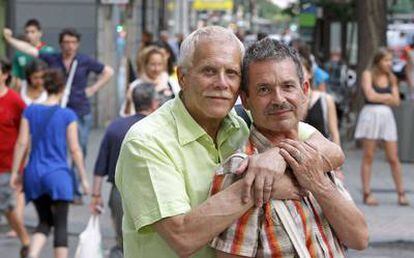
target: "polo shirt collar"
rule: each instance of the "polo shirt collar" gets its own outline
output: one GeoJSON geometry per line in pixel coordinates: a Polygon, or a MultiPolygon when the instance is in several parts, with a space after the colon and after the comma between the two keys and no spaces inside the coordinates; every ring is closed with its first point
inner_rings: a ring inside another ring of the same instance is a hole
{"type": "MultiPolygon", "coordinates": [[[[195,121],[186,108],[179,95],[173,100],[174,102],[171,111],[176,123],[178,138],[180,145],[185,145],[198,139],[204,136],[209,136],[201,126],[195,121]]],[[[239,129],[240,127],[239,121],[235,118],[235,114],[233,110],[226,116],[223,121],[219,131],[218,136],[222,133],[226,133],[230,130],[235,129],[239,129]]]]}

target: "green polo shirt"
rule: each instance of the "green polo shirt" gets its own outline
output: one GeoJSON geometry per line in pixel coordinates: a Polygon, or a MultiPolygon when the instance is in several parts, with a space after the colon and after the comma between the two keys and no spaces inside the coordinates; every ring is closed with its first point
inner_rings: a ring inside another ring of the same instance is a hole
{"type": "MultiPolygon", "coordinates": [[[[117,164],[115,180],[122,197],[124,215],[122,228],[123,232],[124,256],[128,258],[168,258],[177,256],[162,238],[154,230],[151,225],[161,219],[186,213],[199,205],[207,199],[210,186],[216,168],[229,156],[242,146],[248,138],[249,133],[246,124],[233,110],[224,120],[217,136],[217,147],[213,140],[196,122],[190,115],[179,97],[166,103],[154,113],[141,120],[131,127],[124,139],[117,164]]],[[[316,129],[300,122],[299,127],[299,134],[306,140],[316,129]]],[[[215,257],[214,252],[208,245],[192,256],[203,258],[215,257]]]]}
{"type": "MultiPolygon", "coordinates": [[[[122,196],[124,212],[123,227],[124,254],[126,258],[138,258],[142,257],[161,258],[178,257],[167,244],[153,229],[150,225],[164,218],[186,213],[207,199],[210,186],[215,170],[223,160],[233,153],[243,144],[249,133],[244,121],[232,111],[223,121],[217,137],[217,147],[213,140],[196,122],[190,115],[181,101],[178,97],[166,103],[155,112],[132,126],[125,138],[120,153],[116,170],[116,184],[122,196]]],[[[214,257],[212,248],[206,246],[196,253],[195,257],[205,258],[214,257]]]]}
{"type": "MultiPolygon", "coordinates": [[[[12,75],[17,77],[21,79],[26,79],[26,75],[25,70],[26,66],[32,61],[34,60],[34,57],[19,51],[15,51],[15,54],[13,58],[12,65],[12,75]]],[[[43,42],[39,50],[39,47],[38,49],[40,54],[43,53],[53,53],[54,49],[50,46],[46,45],[43,42]]]]}

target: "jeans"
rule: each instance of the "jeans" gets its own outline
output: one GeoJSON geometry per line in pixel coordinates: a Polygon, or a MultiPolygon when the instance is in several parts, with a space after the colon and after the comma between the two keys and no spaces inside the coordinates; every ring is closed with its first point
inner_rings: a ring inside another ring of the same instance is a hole
{"type": "MultiPolygon", "coordinates": [[[[93,124],[93,117],[91,113],[81,116],[78,115],[78,133],[79,143],[83,153],[84,161],[86,160],[87,148],[89,136],[90,131],[93,124]]],[[[76,198],[80,198],[81,194],[80,189],[80,178],[77,170],[76,169],[74,164],[72,164],[73,173],[72,173],[74,185],[74,197],[76,198]]]]}

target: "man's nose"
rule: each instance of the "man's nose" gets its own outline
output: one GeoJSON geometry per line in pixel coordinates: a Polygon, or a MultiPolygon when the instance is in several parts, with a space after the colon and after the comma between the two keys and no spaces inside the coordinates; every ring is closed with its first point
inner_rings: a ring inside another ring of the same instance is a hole
{"type": "Polygon", "coordinates": [[[284,97],[283,93],[279,87],[276,87],[273,92],[272,95],[272,101],[273,103],[277,103],[277,104],[281,103],[285,101],[285,97],[284,97]]]}
{"type": "Polygon", "coordinates": [[[217,75],[216,81],[215,84],[216,87],[222,89],[227,89],[229,85],[227,76],[226,75],[225,71],[220,71],[217,75]]]}

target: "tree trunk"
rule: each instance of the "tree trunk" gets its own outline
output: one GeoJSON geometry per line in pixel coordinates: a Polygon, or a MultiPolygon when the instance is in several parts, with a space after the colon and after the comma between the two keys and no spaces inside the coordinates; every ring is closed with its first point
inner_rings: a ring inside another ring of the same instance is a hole
{"type": "Polygon", "coordinates": [[[378,47],[386,45],[386,28],[387,24],[386,9],[387,5],[385,0],[356,0],[356,7],[358,27],[358,56],[357,71],[358,85],[359,87],[357,96],[353,106],[353,111],[358,111],[362,105],[364,100],[360,85],[360,79],[363,71],[370,67],[372,61],[376,51],[377,51],[378,47]]]}

